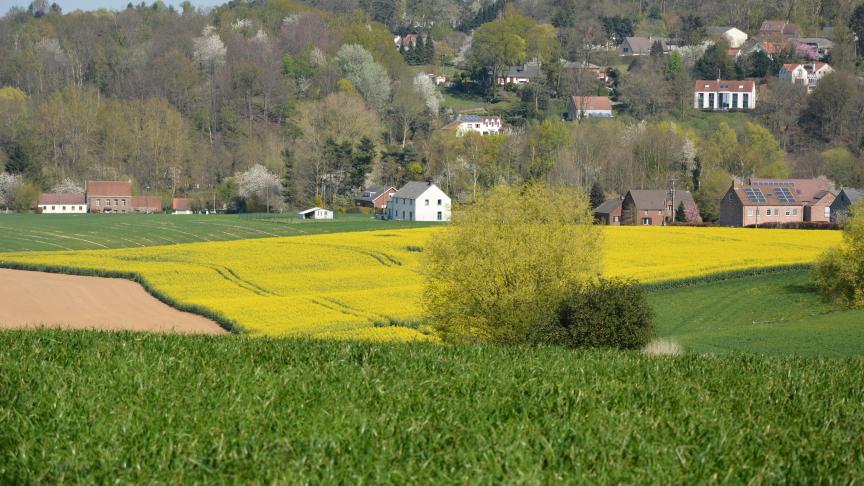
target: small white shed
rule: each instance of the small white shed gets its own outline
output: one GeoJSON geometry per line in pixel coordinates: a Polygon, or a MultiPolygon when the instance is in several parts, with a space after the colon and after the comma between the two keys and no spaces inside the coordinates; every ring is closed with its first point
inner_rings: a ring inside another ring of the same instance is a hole
{"type": "Polygon", "coordinates": [[[333,219],[334,217],[333,212],[329,210],[318,207],[315,207],[299,212],[298,215],[301,219],[333,219]]]}

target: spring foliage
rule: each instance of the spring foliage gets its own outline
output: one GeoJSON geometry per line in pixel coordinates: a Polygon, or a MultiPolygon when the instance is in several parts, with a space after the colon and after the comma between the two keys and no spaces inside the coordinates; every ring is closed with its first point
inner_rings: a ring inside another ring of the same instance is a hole
{"type": "Polygon", "coordinates": [[[815,280],[825,298],[843,307],[854,308],[864,308],[864,202],[860,202],[852,208],[853,217],[844,228],[843,241],[839,246],[829,249],[818,262],[814,269],[815,280]]]}
{"type": "Polygon", "coordinates": [[[593,219],[587,198],[573,191],[549,187],[540,183],[520,188],[509,186],[496,187],[474,205],[455,214],[451,229],[432,240],[426,270],[427,282],[423,305],[431,324],[446,338],[457,340],[480,340],[509,344],[538,340],[534,333],[543,325],[554,319],[557,307],[567,293],[598,274],[601,266],[601,230],[591,224],[593,219]]]}

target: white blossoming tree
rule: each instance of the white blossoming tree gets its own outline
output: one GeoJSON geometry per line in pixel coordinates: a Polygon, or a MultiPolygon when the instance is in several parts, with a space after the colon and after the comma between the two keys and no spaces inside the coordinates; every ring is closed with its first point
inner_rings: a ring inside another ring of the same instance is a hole
{"type": "Polygon", "coordinates": [[[426,106],[430,113],[437,117],[439,112],[443,97],[439,91],[435,84],[429,76],[423,73],[417,73],[414,79],[414,88],[422,97],[426,106]]]}
{"type": "Polygon", "coordinates": [[[366,101],[372,108],[381,113],[386,110],[391,94],[391,81],[384,67],[377,63],[366,49],[359,45],[347,44],[341,47],[337,53],[335,60],[343,74],[362,95],[366,101]]]}
{"type": "Polygon", "coordinates": [[[53,188],[52,192],[57,193],[62,193],[66,194],[75,193],[84,193],[84,189],[80,186],[73,180],[69,178],[66,178],[58,184],[53,188]]]}
{"type": "Polygon", "coordinates": [[[281,204],[281,186],[279,176],[271,172],[261,164],[255,164],[246,171],[236,175],[238,194],[245,202],[248,210],[259,210],[263,209],[268,212],[274,209],[282,209],[281,204]]]}

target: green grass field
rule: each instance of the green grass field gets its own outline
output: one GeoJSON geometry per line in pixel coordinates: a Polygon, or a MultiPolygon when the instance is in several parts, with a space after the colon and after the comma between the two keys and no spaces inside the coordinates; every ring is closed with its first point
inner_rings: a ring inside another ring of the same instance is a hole
{"type": "Polygon", "coordinates": [[[864,479],[864,359],[775,358],[746,355],[649,358],[635,352],[579,351],[552,348],[456,347],[419,344],[393,345],[231,337],[214,338],[118,333],[37,331],[0,333],[0,484],[71,483],[392,483],[396,484],[601,483],[850,483],[864,479]]]}
{"type": "Polygon", "coordinates": [[[657,336],[674,339],[688,351],[700,352],[727,353],[733,350],[776,355],[829,356],[843,356],[864,355],[864,310],[846,311],[822,302],[807,271],[793,271],[698,284],[674,289],[656,291],[649,294],[649,301],[656,312],[657,336]]]}
{"type": "Polygon", "coordinates": [[[118,248],[148,246],[195,242],[247,239],[277,236],[291,236],[326,233],[391,229],[428,226],[435,223],[375,220],[371,215],[359,214],[337,214],[335,220],[304,221],[291,214],[205,215],[106,215],[98,214],[70,215],[0,214],[0,251],[40,251],[118,248]]]}

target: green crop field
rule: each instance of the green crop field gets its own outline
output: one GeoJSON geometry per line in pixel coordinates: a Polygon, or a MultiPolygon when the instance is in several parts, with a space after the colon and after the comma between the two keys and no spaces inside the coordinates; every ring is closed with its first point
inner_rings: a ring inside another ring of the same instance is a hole
{"type": "Polygon", "coordinates": [[[68,215],[0,214],[0,252],[11,251],[34,251],[96,249],[134,247],[196,242],[247,239],[277,236],[287,236],[428,226],[435,223],[375,220],[371,215],[359,214],[337,214],[334,220],[303,221],[291,214],[205,215],[174,215],[168,214],[146,215],[106,215],[100,214],[68,215]]]}
{"type": "Polygon", "coordinates": [[[456,347],[427,344],[384,344],[90,332],[0,332],[0,484],[71,483],[394,483],[629,483],[850,483],[864,479],[864,359],[775,358],[752,355],[647,357],[636,352],[574,351],[554,348],[456,347]]]}
{"type": "Polygon", "coordinates": [[[722,353],[734,350],[778,355],[841,356],[864,355],[864,310],[844,311],[822,302],[806,270],[793,271],[739,278],[724,281],[700,283],[680,288],[651,292],[648,298],[657,314],[657,336],[674,339],[688,351],[722,353]]]}

